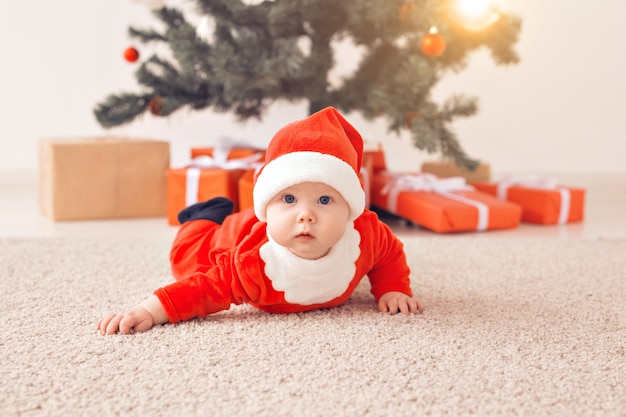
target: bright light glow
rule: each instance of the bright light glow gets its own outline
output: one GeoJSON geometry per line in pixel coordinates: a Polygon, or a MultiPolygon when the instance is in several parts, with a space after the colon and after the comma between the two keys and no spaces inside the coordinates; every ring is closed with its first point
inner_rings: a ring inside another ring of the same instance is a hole
{"type": "Polygon", "coordinates": [[[496,21],[500,16],[493,6],[492,1],[488,0],[457,0],[456,5],[456,9],[463,26],[470,30],[478,31],[487,27],[496,21]]]}
{"type": "Polygon", "coordinates": [[[458,0],[458,11],[467,18],[472,19],[478,18],[484,16],[490,10],[490,6],[487,0],[458,0]]]}

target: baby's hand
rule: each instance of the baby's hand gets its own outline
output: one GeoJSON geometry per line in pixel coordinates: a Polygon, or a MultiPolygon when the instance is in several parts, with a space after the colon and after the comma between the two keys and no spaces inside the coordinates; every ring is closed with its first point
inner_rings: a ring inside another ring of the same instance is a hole
{"type": "Polygon", "coordinates": [[[400,312],[404,315],[407,315],[423,311],[423,305],[418,300],[403,293],[394,291],[390,291],[381,296],[378,302],[378,309],[382,312],[389,312],[391,315],[400,312]]]}
{"type": "Polygon", "coordinates": [[[125,334],[133,332],[141,332],[146,331],[155,325],[166,323],[168,320],[166,313],[161,303],[157,297],[152,295],[137,306],[125,312],[107,315],[101,318],[96,325],[101,334],[114,334],[118,332],[125,334]]]}
{"type": "Polygon", "coordinates": [[[148,330],[155,324],[152,315],[143,307],[137,306],[125,312],[110,314],[103,317],[97,322],[97,330],[99,330],[101,334],[114,334],[118,332],[125,334],[131,333],[131,330],[135,332],[142,332],[148,330]]]}

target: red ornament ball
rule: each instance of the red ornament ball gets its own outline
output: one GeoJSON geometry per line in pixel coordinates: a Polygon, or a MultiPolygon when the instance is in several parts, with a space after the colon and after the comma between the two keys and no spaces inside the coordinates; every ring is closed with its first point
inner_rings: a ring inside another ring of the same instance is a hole
{"type": "Polygon", "coordinates": [[[422,38],[421,45],[422,50],[425,55],[432,57],[436,57],[440,56],[445,52],[446,46],[446,41],[442,36],[437,33],[429,33],[422,38]]]}
{"type": "Polygon", "coordinates": [[[124,50],[124,57],[126,61],[132,63],[136,62],[139,58],[139,52],[136,48],[132,47],[129,47],[124,50]]]}
{"type": "Polygon", "coordinates": [[[147,104],[147,107],[153,115],[158,116],[160,116],[162,111],[162,106],[163,98],[159,96],[155,96],[150,99],[147,104]]]}

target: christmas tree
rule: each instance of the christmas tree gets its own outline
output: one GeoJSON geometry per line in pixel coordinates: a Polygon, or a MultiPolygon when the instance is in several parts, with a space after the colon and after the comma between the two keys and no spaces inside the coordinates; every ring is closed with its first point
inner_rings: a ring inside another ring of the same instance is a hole
{"type": "MultiPolygon", "coordinates": [[[[497,65],[517,63],[518,57],[513,48],[520,30],[520,19],[491,7],[484,10],[477,25],[460,14],[460,0],[276,0],[250,4],[240,0],[194,0],[199,24],[193,25],[180,9],[165,6],[162,0],[144,0],[163,24],[164,30],[129,28],[129,35],[145,43],[164,43],[170,46],[172,56],[165,58],[154,54],[141,63],[135,75],[142,91],[135,93],[125,92],[109,96],[96,106],[94,112],[99,123],[106,128],[129,123],[147,111],[163,118],[186,106],[196,110],[210,108],[217,112],[233,112],[241,122],[249,118],[262,118],[268,107],[277,100],[308,101],[310,113],[331,105],[346,113],[356,111],[367,119],[386,118],[391,133],[409,129],[415,147],[430,153],[438,153],[465,169],[474,169],[478,162],[467,155],[449,125],[456,118],[477,113],[477,99],[463,95],[452,96],[442,104],[433,101],[430,90],[449,71],[460,71],[465,67],[469,53],[480,47],[487,47],[497,65]],[[332,87],[327,76],[336,62],[336,43],[350,40],[363,54],[354,71],[332,87]]],[[[137,59],[137,51],[131,48],[126,57],[130,60],[137,59]]]]}

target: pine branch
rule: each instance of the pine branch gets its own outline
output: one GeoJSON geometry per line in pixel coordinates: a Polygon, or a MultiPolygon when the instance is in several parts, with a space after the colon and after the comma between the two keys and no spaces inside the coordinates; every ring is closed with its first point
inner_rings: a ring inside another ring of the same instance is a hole
{"type": "Polygon", "coordinates": [[[521,28],[521,21],[518,17],[510,15],[502,15],[484,34],[484,42],[491,50],[494,61],[499,65],[504,65],[518,63],[520,59],[518,55],[512,47],[517,42],[521,28]]]}
{"type": "Polygon", "coordinates": [[[422,104],[418,111],[410,113],[405,125],[409,125],[413,142],[416,147],[429,153],[440,153],[443,157],[451,160],[462,169],[473,171],[478,165],[478,160],[469,157],[462,148],[455,134],[448,126],[456,117],[468,117],[476,113],[478,109],[476,99],[458,95],[448,99],[440,110],[436,104],[427,101],[422,104]]]}
{"type": "MultiPolygon", "coordinates": [[[[468,156],[462,148],[457,138],[455,133],[450,130],[443,118],[438,118],[432,113],[424,115],[420,114],[415,114],[411,120],[411,136],[414,144],[418,149],[423,150],[429,153],[440,153],[444,158],[453,161],[460,168],[469,171],[473,171],[479,166],[479,161],[468,156]]],[[[435,105],[429,107],[433,108],[435,105]]]]}
{"type": "Polygon", "coordinates": [[[128,29],[128,33],[131,38],[135,38],[139,39],[142,43],[157,42],[166,42],[167,38],[157,32],[153,30],[142,30],[131,27],[128,29]]]}
{"type": "Polygon", "coordinates": [[[474,115],[478,112],[478,103],[476,98],[464,96],[465,95],[455,95],[446,100],[446,101],[439,112],[438,116],[447,122],[451,122],[455,118],[460,116],[467,117],[474,115]]]}
{"type": "Polygon", "coordinates": [[[476,170],[480,164],[480,160],[469,157],[462,148],[455,133],[445,128],[440,137],[441,145],[441,153],[444,158],[450,160],[461,169],[465,171],[472,172],[476,170]]]}
{"type": "Polygon", "coordinates": [[[180,89],[179,85],[181,82],[180,75],[177,69],[167,61],[161,59],[155,55],[154,55],[141,64],[136,73],[138,83],[165,95],[169,95],[180,89]]]}
{"type": "Polygon", "coordinates": [[[151,96],[149,95],[139,95],[128,93],[123,93],[118,95],[112,95],[106,98],[104,102],[97,105],[94,111],[97,120],[103,127],[108,128],[132,122],[134,120],[146,110],[147,104],[151,96]]]}
{"type": "MultiPolygon", "coordinates": [[[[246,5],[240,0],[198,0],[198,9],[201,15],[210,15],[214,17],[215,21],[231,26],[238,27],[244,27],[260,29],[267,28],[267,16],[272,6],[269,2],[265,1],[256,5],[246,5]]],[[[271,3],[278,3],[277,1],[271,3]]]]}
{"type": "Polygon", "coordinates": [[[431,153],[439,153],[468,169],[477,166],[477,161],[467,156],[450,126],[459,117],[468,117],[478,112],[477,100],[460,95],[451,97],[441,105],[432,101],[430,92],[447,71],[460,71],[466,66],[468,54],[483,46],[489,48],[497,65],[517,63],[519,58],[513,48],[518,39],[521,21],[513,16],[500,12],[500,19],[483,31],[468,31],[450,11],[451,0],[268,0],[252,5],[242,0],[195,0],[200,15],[210,17],[215,26],[213,36],[207,41],[198,38],[193,27],[179,10],[165,7],[154,13],[166,28],[162,31],[129,28],[129,35],[145,42],[166,42],[171,50],[172,59],[152,56],[140,66],[135,76],[144,92],[136,94],[125,93],[109,97],[94,110],[99,121],[105,128],[129,122],[148,109],[154,115],[167,116],[187,105],[194,110],[209,108],[219,112],[231,112],[241,121],[252,117],[261,118],[269,105],[278,100],[308,100],[310,113],[330,104],[345,112],[358,111],[368,119],[387,118],[390,133],[410,130],[414,146],[431,153]],[[329,76],[335,62],[335,41],[350,38],[364,53],[352,74],[331,86],[329,76]],[[432,25],[436,25],[448,45],[443,55],[436,58],[424,56],[419,42],[432,25]]]}

